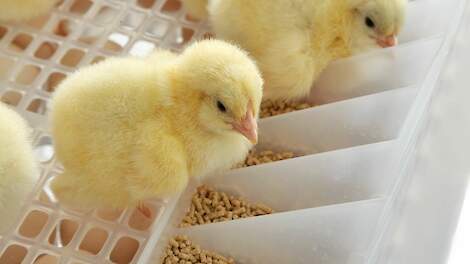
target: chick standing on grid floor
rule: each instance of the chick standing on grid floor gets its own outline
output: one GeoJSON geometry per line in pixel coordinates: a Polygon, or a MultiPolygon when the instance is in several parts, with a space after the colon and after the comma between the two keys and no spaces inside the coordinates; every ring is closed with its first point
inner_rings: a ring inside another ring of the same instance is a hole
{"type": "Polygon", "coordinates": [[[11,227],[20,212],[23,203],[34,187],[39,175],[36,162],[34,158],[30,138],[31,129],[27,125],[25,121],[15,112],[0,102],[0,233],[2,233],[11,227]]]}
{"type": "Polygon", "coordinates": [[[122,208],[128,206],[139,205],[139,209],[149,217],[150,211],[140,202],[146,199],[174,194],[184,189],[190,177],[203,176],[218,170],[228,169],[244,159],[252,145],[257,139],[257,120],[262,93],[262,80],[255,64],[244,52],[237,48],[221,41],[208,40],[194,44],[179,56],[167,51],[158,51],[147,58],[112,58],[87,68],[83,68],[60,84],[52,102],[52,129],[57,156],[64,166],[65,172],[53,180],[52,188],[59,201],[69,206],[83,208],[122,208]]]}
{"type": "Polygon", "coordinates": [[[31,19],[44,14],[48,12],[59,0],[0,0],[0,21],[13,21],[26,20],[31,19]]]}
{"type": "Polygon", "coordinates": [[[373,48],[384,48],[394,46],[397,42],[396,37],[402,28],[407,0],[250,0],[183,0],[186,10],[197,18],[204,18],[208,16],[217,37],[237,43],[246,50],[256,59],[265,79],[265,92],[264,96],[268,99],[298,99],[307,95],[312,85],[319,75],[330,62],[336,59],[349,56],[373,48]]]}

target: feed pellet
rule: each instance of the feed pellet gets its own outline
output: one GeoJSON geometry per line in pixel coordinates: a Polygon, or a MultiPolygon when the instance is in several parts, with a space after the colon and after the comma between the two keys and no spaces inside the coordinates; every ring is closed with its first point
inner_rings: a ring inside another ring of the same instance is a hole
{"type": "Polygon", "coordinates": [[[163,257],[162,264],[190,264],[195,263],[206,264],[235,264],[234,259],[225,257],[219,254],[202,249],[197,245],[193,243],[185,236],[177,236],[170,240],[163,257]]]}
{"type": "Polygon", "coordinates": [[[234,167],[236,168],[247,167],[267,163],[284,160],[293,158],[298,156],[291,152],[290,151],[278,152],[268,150],[257,152],[255,150],[251,150],[243,162],[234,167]]]}
{"type": "Polygon", "coordinates": [[[273,213],[273,209],[265,205],[259,204],[252,204],[240,198],[236,198],[225,193],[216,191],[209,187],[203,185],[198,187],[196,193],[193,195],[188,213],[184,217],[180,226],[184,227],[234,220],[236,219],[271,214],[273,213]]]}
{"type": "Polygon", "coordinates": [[[278,101],[264,100],[261,105],[260,114],[260,118],[264,118],[274,116],[291,112],[306,109],[314,106],[313,104],[305,102],[286,102],[278,101]]]}

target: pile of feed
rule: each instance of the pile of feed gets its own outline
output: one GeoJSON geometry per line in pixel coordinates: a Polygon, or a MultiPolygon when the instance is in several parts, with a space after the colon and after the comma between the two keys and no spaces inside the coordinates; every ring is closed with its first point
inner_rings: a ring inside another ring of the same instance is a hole
{"type": "Polygon", "coordinates": [[[235,264],[234,260],[230,258],[227,258],[219,254],[202,249],[197,245],[193,244],[187,237],[183,236],[176,236],[175,238],[171,239],[167,247],[163,257],[162,264],[186,264],[199,263],[206,264],[204,263],[223,264],[235,264]]]}
{"type": "Polygon", "coordinates": [[[227,221],[243,218],[270,214],[274,212],[270,207],[260,204],[251,204],[243,199],[230,196],[223,192],[219,192],[209,187],[203,185],[197,188],[197,192],[193,195],[190,208],[185,217],[184,217],[180,226],[185,227],[197,225],[227,221]]]}
{"type": "Polygon", "coordinates": [[[288,151],[280,152],[276,152],[268,150],[257,152],[255,150],[251,150],[243,162],[234,167],[236,168],[240,168],[244,167],[255,166],[261,164],[284,160],[293,158],[298,156],[296,155],[292,152],[288,151]]]}
{"type": "Polygon", "coordinates": [[[260,114],[260,118],[264,118],[274,116],[291,112],[306,109],[314,106],[315,105],[305,102],[288,102],[278,101],[264,100],[261,105],[260,114]]]}

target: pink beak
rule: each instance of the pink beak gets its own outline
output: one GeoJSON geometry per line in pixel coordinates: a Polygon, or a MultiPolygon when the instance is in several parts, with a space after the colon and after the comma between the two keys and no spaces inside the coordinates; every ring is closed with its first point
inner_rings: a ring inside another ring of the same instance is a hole
{"type": "Polygon", "coordinates": [[[254,114],[251,102],[248,106],[247,112],[240,122],[236,122],[232,124],[233,128],[240,133],[246,137],[251,143],[256,144],[258,140],[257,127],[257,122],[255,118],[254,119],[254,114]]]}
{"type": "Polygon", "coordinates": [[[383,38],[378,38],[377,40],[377,44],[383,48],[386,48],[396,46],[398,43],[396,35],[391,35],[383,38]]]}

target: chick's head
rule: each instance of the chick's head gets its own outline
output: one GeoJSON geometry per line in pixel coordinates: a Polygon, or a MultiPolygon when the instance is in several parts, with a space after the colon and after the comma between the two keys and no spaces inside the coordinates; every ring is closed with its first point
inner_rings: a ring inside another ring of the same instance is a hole
{"type": "Polygon", "coordinates": [[[193,104],[193,114],[197,125],[210,132],[221,135],[234,135],[243,136],[254,144],[257,140],[257,121],[262,95],[263,82],[259,71],[253,60],[243,51],[237,47],[222,41],[212,40],[205,40],[193,45],[184,52],[180,58],[180,62],[177,68],[180,73],[179,86],[188,91],[188,95],[180,99],[187,105],[193,104]]]}
{"type": "Polygon", "coordinates": [[[352,49],[354,53],[360,52],[366,49],[375,48],[379,47],[384,48],[395,46],[397,43],[397,36],[403,26],[405,15],[407,0],[350,0],[350,7],[353,13],[352,32],[351,41],[352,49]]]}

